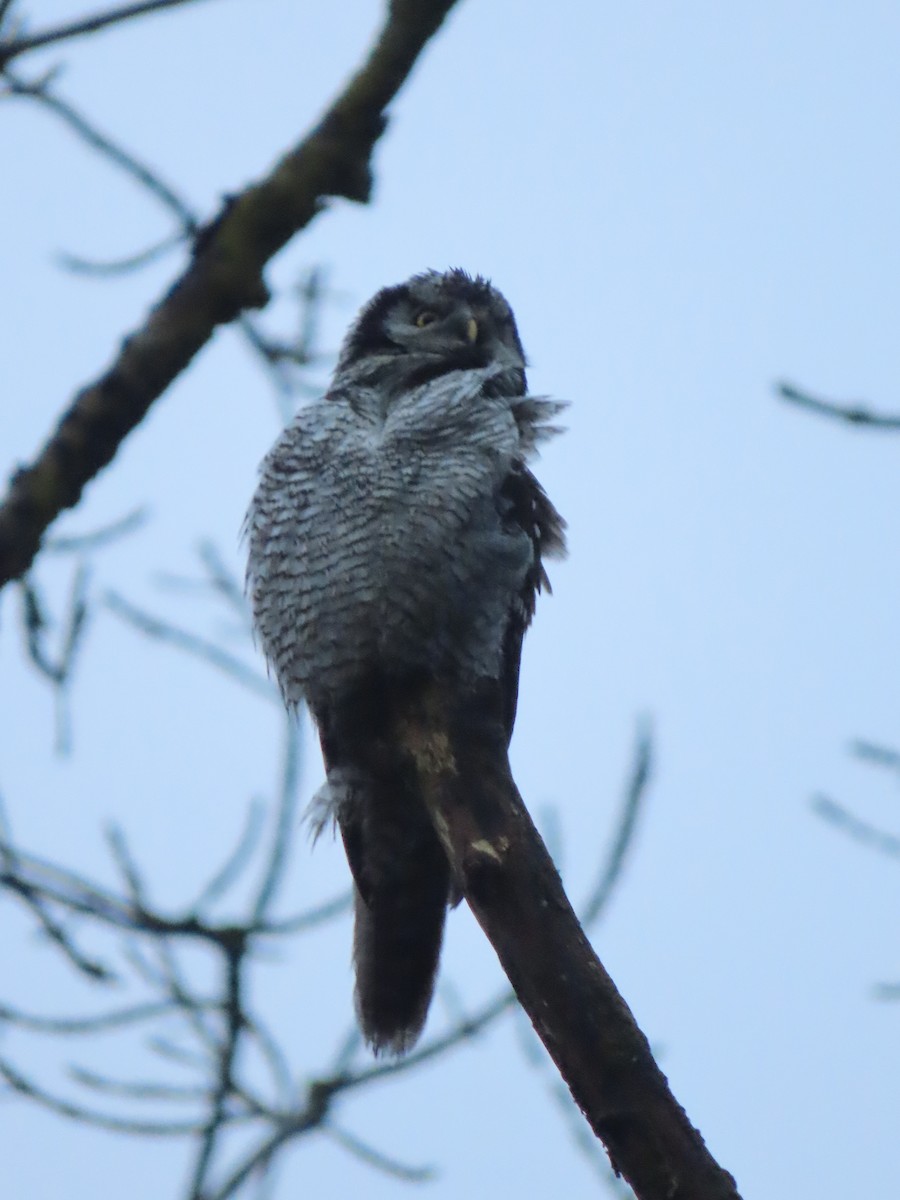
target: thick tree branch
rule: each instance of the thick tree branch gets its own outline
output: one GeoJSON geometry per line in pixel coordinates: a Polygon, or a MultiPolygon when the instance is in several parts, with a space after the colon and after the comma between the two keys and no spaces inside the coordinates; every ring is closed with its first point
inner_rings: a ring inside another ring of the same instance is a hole
{"type": "Polygon", "coordinates": [[[644,1036],[589,943],[565,895],[559,875],[519,795],[509,769],[499,697],[488,694],[462,706],[449,698],[451,690],[427,684],[409,689],[395,711],[395,733],[408,758],[466,900],[495,950],[520,1002],[598,1138],[604,1142],[614,1168],[627,1179],[639,1200],[739,1200],[733,1178],[717,1165],[671,1093],[644,1036]]]}
{"type": "Polygon", "coordinates": [[[385,110],[411,71],[424,46],[438,28],[456,0],[390,0],[386,21],[367,60],[310,134],[280,161],[269,176],[227,201],[218,217],[200,234],[190,266],[148,316],[144,326],[125,339],[114,363],[98,380],[82,389],[33,463],[16,471],[0,513],[0,586],[28,570],[49,524],[65,509],[76,504],[85,485],[112,459],[122,441],[138,424],[152,405],[210,338],[217,326],[234,320],[244,309],[264,306],[269,297],[261,274],[268,261],[319,212],[325,199],[334,195],[366,203],[371,189],[370,156],[386,125],[385,110]]]}

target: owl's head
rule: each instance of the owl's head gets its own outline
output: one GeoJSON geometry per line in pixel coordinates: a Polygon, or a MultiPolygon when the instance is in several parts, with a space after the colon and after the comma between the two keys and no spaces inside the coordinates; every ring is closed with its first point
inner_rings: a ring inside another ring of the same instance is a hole
{"type": "Polygon", "coordinates": [[[348,373],[387,378],[398,386],[410,387],[454,370],[499,366],[503,368],[502,389],[519,395],[525,392],[525,359],[512,310],[502,294],[481,276],[472,277],[459,268],[442,273],[433,270],[414,276],[404,283],[384,288],[363,308],[344,340],[335,377],[348,373]]]}

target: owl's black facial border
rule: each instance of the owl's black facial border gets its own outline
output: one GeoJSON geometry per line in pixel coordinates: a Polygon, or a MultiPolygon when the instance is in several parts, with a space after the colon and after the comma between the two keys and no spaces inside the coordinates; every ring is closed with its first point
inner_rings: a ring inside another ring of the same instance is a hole
{"type": "Polygon", "coordinates": [[[342,357],[343,362],[348,365],[375,354],[388,352],[402,354],[402,349],[387,336],[385,328],[386,317],[399,302],[409,295],[409,288],[405,283],[385,288],[378,292],[361,312],[349,338],[342,357]]]}
{"type": "MultiPolygon", "coordinates": [[[[488,312],[494,327],[493,336],[516,349],[524,363],[524,353],[513,314],[504,297],[482,276],[471,276],[462,269],[455,268],[446,272],[428,271],[415,276],[406,282],[384,288],[363,308],[345,343],[339,365],[345,368],[368,358],[385,355],[400,356],[409,353],[409,348],[394,341],[387,332],[388,316],[403,303],[410,309],[409,320],[414,321],[414,309],[425,307],[440,313],[461,303],[476,311],[488,312]]],[[[482,324],[476,343],[456,346],[444,350],[441,364],[423,364],[416,369],[416,382],[423,382],[452,370],[487,366],[492,359],[491,340],[482,324]]],[[[515,375],[524,379],[524,372],[509,372],[510,380],[515,375]]]]}

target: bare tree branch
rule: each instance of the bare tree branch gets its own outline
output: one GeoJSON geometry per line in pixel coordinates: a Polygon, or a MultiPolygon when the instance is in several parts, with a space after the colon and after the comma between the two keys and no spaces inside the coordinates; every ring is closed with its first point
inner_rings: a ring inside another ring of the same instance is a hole
{"type": "MultiPolygon", "coordinates": [[[[175,219],[178,232],[135,254],[104,263],[65,253],[58,255],[61,265],[72,271],[96,275],[123,274],[147,265],[179,244],[196,241],[201,232],[200,218],[159,172],[118,143],[50,88],[57,73],[52,71],[36,81],[26,82],[7,70],[5,95],[33,100],[57,116],[79,139],[137,184],[175,219]]],[[[293,347],[269,339],[246,312],[236,318],[236,324],[247,343],[266,368],[278,394],[282,419],[286,421],[289,415],[288,404],[294,390],[294,383],[284,370],[287,361],[308,366],[314,359],[311,341],[301,340],[293,347]]],[[[321,274],[313,269],[299,289],[303,310],[300,339],[315,334],[316,310],[323,297],[321,274]]]]}
{"type": "Polygon", "coordinates": [[[885,415],[874,413],[859,403],[849,404],[842,404],[819,398],[786,382],[781,382],[776,389],[778,394],[784,399],[810,411],[854,425],[883,430],[894,431],[900,430],[900,415],[885,415]]]}
{"type": "MultiPolygon", "coordinates": [[[[139,2],[112,9],[53,27],[32,35],[24,35],[0,43],[0,69],[15,58],[29,51],[95,32],[137,17],[194,2],[196,0],[144,0],[139,2]]],[[[9,4],[4,4],[1,18],[9,4]]]]}
{"type": "Polygon", "coordinates": [[[394,701],[394,738],[405,754],[467,902],[493,946],[519,1000],[596,1135],[604,1142],[614,1169],[628,1180],[639,1200],[738,1200],[734,1179],[717,1164],[670,1091],[646,1039],[590,945],[568,901],[557,872],[515,786],[509,768],[499,688],[487,689],[474,703],[454,703],[453,690],[429,683],[410,687],[394,701]]]}
{"type": "Polygon", "coordinates": [[[326,197],[337,196],[366,203],[371,191],[370,156],[385,127],[385,111],[455,0],[390,0],[386,21],[367,60],[308,136],[284,157],[269,176],[230,199],[198,239],[192,263],[151,312],[144,326],[126,338],[114,362],[100,378],[80,391],[34,462],[16,471],[0,511],[0,586],[28,570],[47,527],[61,512],[77,503],[86,484],[112,459],[124,438],[138,425],[154,402],[207,342],[218,325],[232,322],[244,309],[262,307],[269,298],[261,272],[273,255],[318,214],[326,197]]]}

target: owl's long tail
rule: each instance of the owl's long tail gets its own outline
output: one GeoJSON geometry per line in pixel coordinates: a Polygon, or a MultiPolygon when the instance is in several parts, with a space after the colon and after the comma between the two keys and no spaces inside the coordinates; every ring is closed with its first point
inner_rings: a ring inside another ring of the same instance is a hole
{"type": "Polygon", "coordinates": [[[401,1054],[412,1048],[425,1023],[438,965],[448,903],[451,899],[451,874],[448,860],[417,790],[416,776],[396,747],[390,714],[392,688],[375,676],[338,704],[316,713],[328,777],[320,825],[326,813],[337,818],[355,885],[354,961],[356,976],[355,1006],[364,1037],[376,1053],[401,1054]]]}
{"type": "Polygon", "coordinates": [[[354,959],[356,974],[356,1008],[362,1032],[374,1051],[400,1055],[412,1047],[425,1023],[438,965],[448,901],[451,871],[434,831],[414,819],[425,813],[417,803],[405,813],[414,820],[382,825],[371,822],[364,884],[365,892],[355,889],[354,959]],[[373,869],[372,859],[377,857],[378,865],[373,869]]]}

